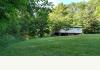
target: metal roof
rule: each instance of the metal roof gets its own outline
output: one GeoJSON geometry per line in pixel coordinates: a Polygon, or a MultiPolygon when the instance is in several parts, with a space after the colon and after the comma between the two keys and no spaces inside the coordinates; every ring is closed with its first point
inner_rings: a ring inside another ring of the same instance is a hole
{"type": "Polygon", "coordinates": [[[61,28],[59,32],[62,33],[83,33],[82,28],[69,28],[68,30],[62,29],[61,28]]]}

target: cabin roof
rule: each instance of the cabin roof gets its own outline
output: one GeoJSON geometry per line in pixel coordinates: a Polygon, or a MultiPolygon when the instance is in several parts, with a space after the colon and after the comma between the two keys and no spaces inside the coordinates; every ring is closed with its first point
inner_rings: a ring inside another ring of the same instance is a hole
{"type": "Polygon", "coordinates": [[[75,28],[77,27],[73,28],[69,28],[68,30],[64,29],[60,29],[59,32],[62,33],[83,33],[82,30],[82,28],[77,28],[79,27],[75,28]]]}

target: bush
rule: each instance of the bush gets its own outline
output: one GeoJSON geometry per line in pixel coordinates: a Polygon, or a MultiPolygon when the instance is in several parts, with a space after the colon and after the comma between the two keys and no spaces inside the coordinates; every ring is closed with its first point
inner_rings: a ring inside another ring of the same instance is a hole
{"type": "Polygon", "coordinates": [[[87,26],[86,24],[84,31],[83,29],[84,33],[89,34],[87,33],[94,34],[100,33],[100,22],[96,20],[93,21],[92,20],[90,24],[89,22],[87,26]]]}
{"type": "Polygon", "coordinates": [[[11,44],[17,41],[18,40],[14,37],[10,35],[2,35],[4,36],[0,36],[0,51],[6,48],[11,44]]]}
{"type": "Polygon", "coordinates": [[[0,51],[8,46],[8,42],[6,38],[2,36],[0,36],[0,51]]]}

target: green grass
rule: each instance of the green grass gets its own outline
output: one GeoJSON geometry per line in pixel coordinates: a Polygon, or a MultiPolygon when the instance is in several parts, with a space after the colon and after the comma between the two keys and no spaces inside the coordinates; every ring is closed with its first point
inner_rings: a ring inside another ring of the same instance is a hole
{"type": "Polygon", "coordinates": [[[89,55],[93,56],[100,55],[100,36],[99,34],[95,34],[93,35],[83,35],[71,36],[55,37],[42,38],[40,39],[41,38],[37,39],[32,39],[30,40],[17,43],[15,43],[6,48],[0,52],[0,55],[17,55],[21,56],[19,55],[27,56],[25,55],[30,56],[32,55],[37,56],[60,56],[58,55],[63,56],[67,56],[65,55],[72,56],[78,56],[78,55],[82,56],[80,55],[85,56],[83,55],[88,56],[88,55],[91,56],[89,55]]]}

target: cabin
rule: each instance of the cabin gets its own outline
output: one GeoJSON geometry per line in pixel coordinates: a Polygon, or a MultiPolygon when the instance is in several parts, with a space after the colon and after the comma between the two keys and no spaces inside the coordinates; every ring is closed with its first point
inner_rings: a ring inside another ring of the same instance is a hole
{"type": "Polygon", "coordinates": [[[65,28],[61,29],[58,31],[53,34],[59,36],[72,35],[78,35],[83,33],[83,28],[81,27],[74,27],[72,28],[67,29],[65,28]]]}

